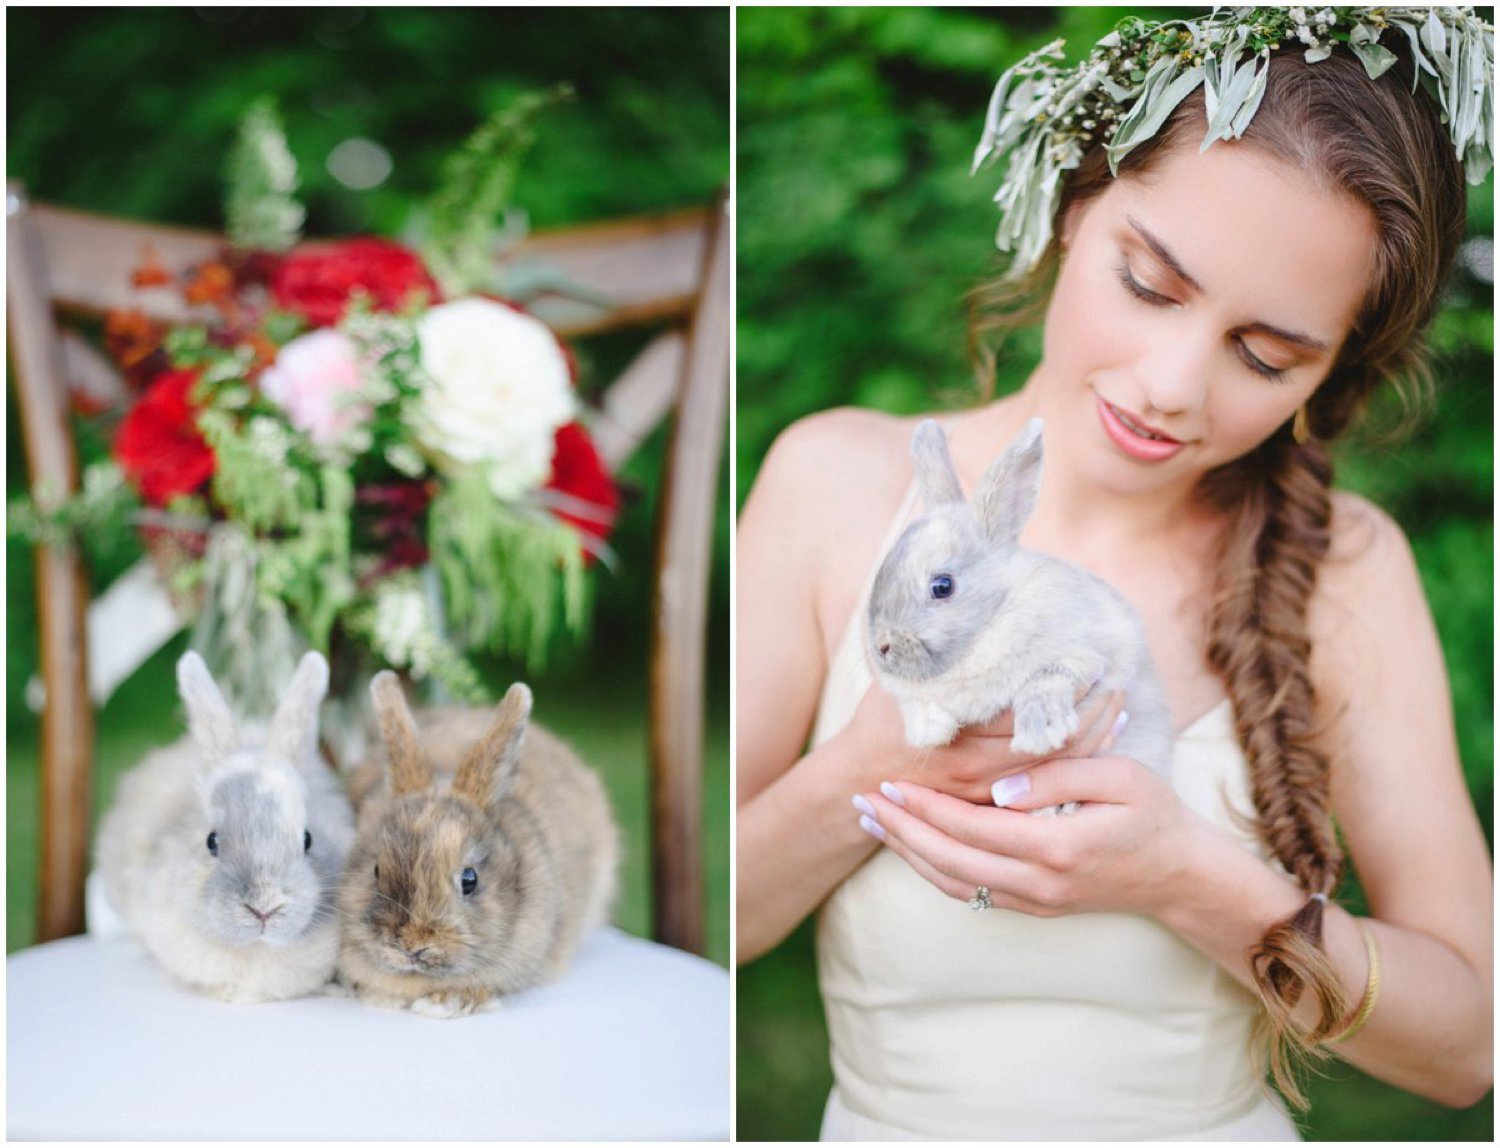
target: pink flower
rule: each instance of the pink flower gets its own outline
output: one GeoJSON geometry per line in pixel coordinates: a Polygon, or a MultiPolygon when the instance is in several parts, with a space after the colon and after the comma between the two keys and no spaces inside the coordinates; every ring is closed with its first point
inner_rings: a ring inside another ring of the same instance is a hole
{"type": "Polygon", "coordinates": [[[284,410],[293,426],[309,435],[315,445],[326,446],[336,442],[343,434],[370,418],[370,404],[356,400],[360,381],[355,348],[347,336],[335,330],[325,329],[300,336],[282,347],[274,363],[263,372],[260,382],[263,393],[284,410]]]}

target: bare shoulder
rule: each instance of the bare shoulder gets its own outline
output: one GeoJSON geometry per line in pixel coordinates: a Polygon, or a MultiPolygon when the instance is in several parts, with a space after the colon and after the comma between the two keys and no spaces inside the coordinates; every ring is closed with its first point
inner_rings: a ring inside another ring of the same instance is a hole
{"type": "Polygon", "coordinates": [[[1352,605],[1367,601],[1372,605],[1389,604],[1391,593],[1422,593],[1411,546],[1402,529],[1388,513],[1366,498],[1350,492],[1338,491],[1333,494],[1330,550],[1320,575],[1319,591],[1314,600],[1328,595],[1352,605]]]}
{"type": "Polygon", "coordinates": [[[778,478],[806,481],[814,478],[832,493],[851,488],[858,489],[873,481],[892,480],[894,485],[904,485],[904,476],[891,475],[893,458],[900,459],[916,420],[860,408],[842,407],[819,412],[796,421],[780,433],[767,456],[763,472],[774,472],[778,478]]]}
{"type": "Polygon", "coordinates": [[[1314,643],[1313,670],[1319,689],[1348,700],[1379,695],[1401,674],[1400,650],[1429,642],[1433,625],[1411,545],[1399,525],[1383,510],[1362,496],[1336,491],[1333,500],[1331,549],[1320,569],[1309,613],[1309,629],[1314,643]]]}
{"type": "Polygon", "coordinates": [[[850,532],[859,533],[870,514],[889,516],[912,478],[905,451],[915,420],[848,406],[820,412],[793,423],[776,438],[758,475],[752,497],[762,504],[760,509],[777,511],[784,527],[797,532],[806,528],[829,543],[850,532]]]}

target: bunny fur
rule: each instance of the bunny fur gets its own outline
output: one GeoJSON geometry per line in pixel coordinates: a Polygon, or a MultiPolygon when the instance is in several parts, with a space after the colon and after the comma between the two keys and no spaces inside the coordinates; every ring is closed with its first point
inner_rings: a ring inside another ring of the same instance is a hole
{"type": "Polygon", "coordinates": [[[370,685],[384,748],[357,771],[350,788],[360,796],[357,833],[339,903],[344,929],[339,978],[369,1003],[450,1018],[494,1006],[498,998],[550,980],[564,971],[585,931],[605,922],[614,892],[619,843],[611,809],[599,778],[562,742],[529,721],[531,693],[523,683],[514,684],[494,711],[454,708],[430,709],[411,714],[397,678],[387,670],[370,685]],[[472,872],[475,886],[465,893],[465,876],[472,872]]]}
{"type": "Polygon", "coordinates": [[[1165,693],[1153,666],[1140,619],[1126,600],[1105,581],[1076,565],[1019,547],[1019,535],[1036,504],[1042,473],[1042,421],[1033,418],[983,477],[971,502],[964,499],[942,429],[930,418],[917,426],[912,451],[926,514],[906,527],[883,560],[872,588],[866,631],[868,657],[879,681],[899,702],[909,743],[919,748],[948,744],[961,726],[986,722],[1007,709],[1014,712],[1014,749],[1041,755],[1057,750],[1078,730],[1077,690],[1126,690],[1124,708],[1131,716],[1114,749],[1165,776],[1170,768],[1174,732],[1165,693]]]}
{"type": "Polygon", "coordinates": [[[340,782],[316,754],[317,708],[327,689],[328,667],[320,653],[305,654],[268,726],[240,728],[199,654],[189,651],[177,663],[179,691],[187,710],[191,736],[151,754],[121,778],[112,807],[100,823],[95,857],[109,901],[151,955],[171,975],[194,990],[242,1004],[316,993],[331,980],[337,957],[336,888],[353,835],[353,816],[340,782]]]}

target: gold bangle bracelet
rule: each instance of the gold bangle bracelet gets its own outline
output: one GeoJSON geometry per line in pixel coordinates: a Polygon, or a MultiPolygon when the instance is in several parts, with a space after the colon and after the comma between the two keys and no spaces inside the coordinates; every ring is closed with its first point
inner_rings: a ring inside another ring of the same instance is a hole
{"type": "Polygon", "coordinates": [[[1375,1007],[1381,986],[1381,969],[1379,951],[1373,930],[1365,919],[1357,921],[1363,934],[1369,965],[1367,982],[1363,997],[1351,1021],[1339,1034],[1323,1042],[1330,1045],[1346,1041],[1357,1033],[1367,1022],[1375,1007]]]}

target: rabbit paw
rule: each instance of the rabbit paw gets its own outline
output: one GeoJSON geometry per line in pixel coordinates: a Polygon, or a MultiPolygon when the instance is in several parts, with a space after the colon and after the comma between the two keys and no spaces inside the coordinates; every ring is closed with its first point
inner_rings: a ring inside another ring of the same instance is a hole
{"type": "Polygon", "coordinates": [[[397,1010],[409,1008],[411,1003],[406,999],[395,995],[355,986],[352,993],[364,1004],[376,1007],[397,1010]]]}
{"type": "Polygon", "coordinates": [[[1045,754],[1061,748],[1078,729],[1078,720],[1071,689],[1067,687],[1066,692],[1053,691],[1039,691],[1017,702],[1014,711],[1014,730],[1012,745],[1017,752],[1029,754],[1045,754]]]}
{"type": "Polygon", "coordinates": [[[934,705],[921,704],[904,707],[903,712],[907,742],[915,748],[928,748],[945,745],[952,741],[958,730],[958,724],[951,714],[934,705]]]}
{"type": "Polygon", "coordinates": [[[246,1005],[262,1003],[272,998],[261,992],[239,985],[228,983],[204,987],[202,991],[214,998],[233,1005],[246,1005]]]}
{"type": "Polygon", "coordinates": [[[439,1019],[450,1019],[492,1009],[499,1003],[493,998],[460,991],[442,991],[418,998],[410,1004],[411,1011],[423,1016],[439,1019]]]}

